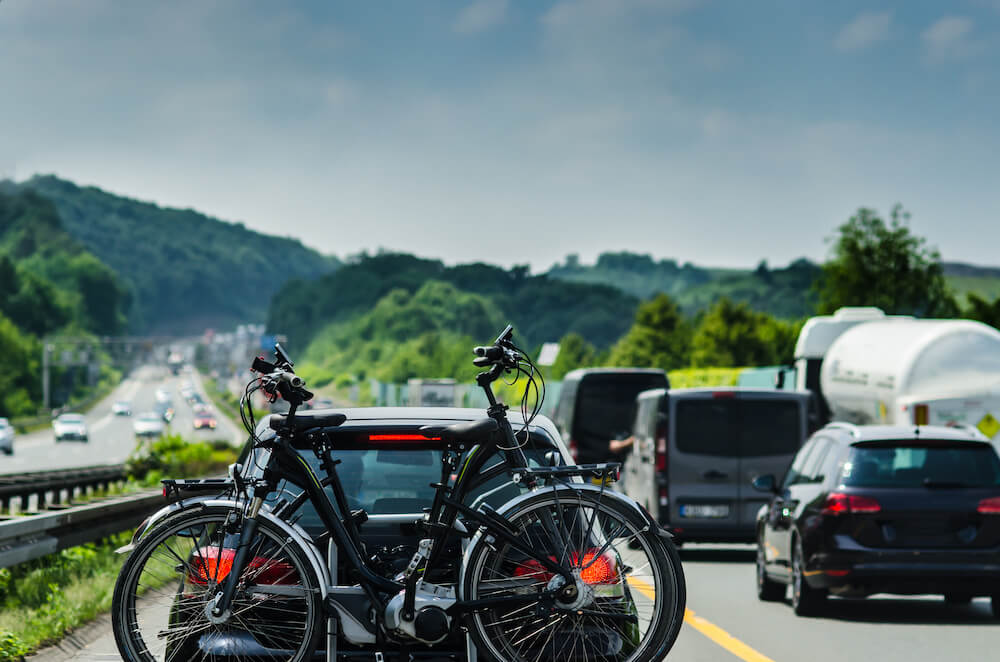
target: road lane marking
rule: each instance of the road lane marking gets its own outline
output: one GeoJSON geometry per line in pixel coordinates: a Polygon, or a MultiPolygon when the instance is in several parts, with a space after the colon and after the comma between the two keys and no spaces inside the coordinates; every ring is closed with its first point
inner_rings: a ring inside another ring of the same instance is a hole
{"type": "MultiPolygon", "coordinates": [[[[692,627],[715,643],[746,662],[775,662],[772,659],[760,653],[719,627],[707,620],[698,616],[692,610],[685,608],[684,622],[692,627]]],[[[652,586],[640,579],[630,576],[627,581],[632,586],[648,598],[655,601],[655,591],[652,586]]]]}

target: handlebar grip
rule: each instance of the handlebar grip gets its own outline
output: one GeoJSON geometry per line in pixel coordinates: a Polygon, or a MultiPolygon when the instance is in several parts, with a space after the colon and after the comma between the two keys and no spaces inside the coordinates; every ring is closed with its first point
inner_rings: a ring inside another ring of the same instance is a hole
{"type": "MultiPolygon", "coordinates": [[[[503,350],[500,346],[481,346],[475,347],[474,352],[476,356],[485,358],[492,362],[501,359],[503,356],[503,350]]],[[[481,365],[488,365],[487,362],[481,365]]]]}
{"type": "Polygon", "coordinates": [[[480,356],[473,360],[473,364],[477,367],[486,367],[492,364],[493,362],[492,360],[484,356],[480,356]]]}

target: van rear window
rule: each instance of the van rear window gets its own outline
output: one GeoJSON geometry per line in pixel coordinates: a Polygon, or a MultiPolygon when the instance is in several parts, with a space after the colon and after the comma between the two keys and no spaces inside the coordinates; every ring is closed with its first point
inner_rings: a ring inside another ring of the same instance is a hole
{"type": "Polygon", "coordinates": [[[854,446],[842,469],[840,482],[845,486],[868,487],[938,487],[947,488],[1000,486],[1000,460],[992,447],[986,444],[913,445],[904,443],[896,445],[885,444],[854,446]]]}
{"type": "Polygon", "coordinates": [[[802,409],[797,402],[785,400],[735,399],[691,399],[678,401],[676,409],[676,448],[683,453],[738,457],[756,457],[780,455],[794,455],[803,441],[802,409]]]}
{"type": "Polygon", "coordinates": [[[624,375],[609,375],[589,376],[581,382],[577,392],[576,414],[573,433],[577,440],[585,443],[592,438],[606,445],[609,440],[630,435],[633,423],[636,398],[640,392],[655,388],[664,388],[666,384],[664,376],[656,374],[646,374],[624,375]]]}

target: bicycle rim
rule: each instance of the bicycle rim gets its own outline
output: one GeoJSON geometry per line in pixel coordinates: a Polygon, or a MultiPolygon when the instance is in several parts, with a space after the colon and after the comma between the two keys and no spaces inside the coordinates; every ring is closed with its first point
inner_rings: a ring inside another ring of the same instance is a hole
{"type": "Polygon", "coordinates": [[[226,522],[230,510],[171,519],[147,535],[124,567],[116,591],[113,615],[116,638],[124,658],[146,662],[178,662],[186,660],[277,660],[296,661],[307,659],[316,643],[320,611],[314,577],[307,561],[293,542],[262,521],[230,610],[232,615],[223,622],[211,622],[207,608],[231,568],[239,529],[226,522]]]}
{"type": "MultiPolygon", "coordinates": [[[[598,659],[619,662],[643,662],[656,652],[665,653],[677,631],[672,622],[683,598],[683,584],[657,536],[644,533],[645,523],[638,522],[614,502],[566,492],[557,497],[549,493],[526,503],[508,518],[525,547],[572,567],[579,588],[576,601],[559,600],[551,606],[537,601],[521,606],[478,611],[470,617],[479,643],[494,659],[515,662],[572,662],[598,659]]],[[[537,593],[562,585],[564,581],[512,546],[496,540],[470,561],[467,600],[537,593]]]]}

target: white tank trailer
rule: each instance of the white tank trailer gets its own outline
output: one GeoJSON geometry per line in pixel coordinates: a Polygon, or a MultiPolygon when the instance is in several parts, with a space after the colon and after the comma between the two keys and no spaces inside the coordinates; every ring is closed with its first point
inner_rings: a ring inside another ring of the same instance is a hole
{"type": "Polygon", "coordinates": [[[965,320],[926,320],[886,317],[852,325],[838,334],[827,349],[819,367],[821,391],[832,419],[860,424],[870,423],[932,425],[971,425],[995,441],[1000,440],[1000,331],[981,323],[965,320]]]}

